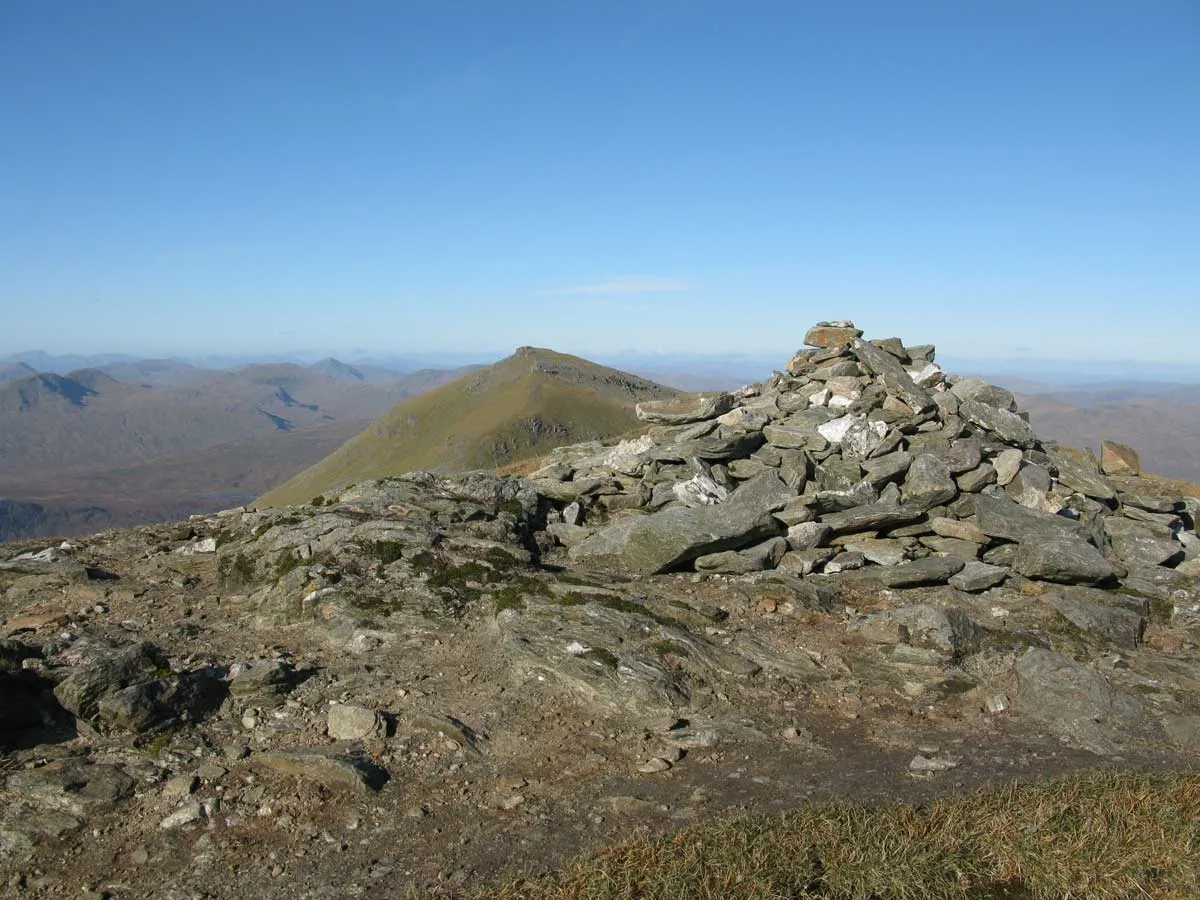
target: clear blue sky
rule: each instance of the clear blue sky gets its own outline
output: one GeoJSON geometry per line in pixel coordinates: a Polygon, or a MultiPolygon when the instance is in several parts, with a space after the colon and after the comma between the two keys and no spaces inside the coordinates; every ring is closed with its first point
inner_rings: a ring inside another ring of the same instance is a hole
{"type": "Polygon", "coordinates": [[[163,353],[358,348],[374,351],[508,349],[525,343],[592,355],[624,349],[706,352],[792,350],[815,319],[850,316],[871,335],[934,342],[952,356],[1194,360],[1200,340],[1200,2],[1196,0],[889,0],[830,2],[331,0],[3,0],[0,4],[0,350],[163,353]]]}

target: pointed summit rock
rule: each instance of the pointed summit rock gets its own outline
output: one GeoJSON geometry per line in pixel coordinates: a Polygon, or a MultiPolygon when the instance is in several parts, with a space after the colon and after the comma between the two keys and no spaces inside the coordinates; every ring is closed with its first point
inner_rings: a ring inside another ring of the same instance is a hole
{"type": "Polygon", "coordinates": [[[853,340],[862,336],[862,330],[855,327],[853,322],[843,320],[841,321],[829,321],[819,323],[807,332],[804,339],[804,343],[811,347],[826,349],[839,349],[847,345],[853,340]]]}

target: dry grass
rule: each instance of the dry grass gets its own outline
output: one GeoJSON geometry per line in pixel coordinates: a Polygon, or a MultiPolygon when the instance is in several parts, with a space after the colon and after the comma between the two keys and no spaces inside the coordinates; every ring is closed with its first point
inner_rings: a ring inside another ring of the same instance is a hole
{"type": "Polygon", "coordinates": [[[524,477],[529,475],[548,464],[549,456],[540,456],[532,458],[519,460],[496,469],[496,474],[503,476],[524,477]]]}
{"type": "Polygon", "coordinates": [[[940,900],[944,898],[1096,898],[1163,898],[1169,900],[1200,897],[1200,776],[1092,773],[1043,784],[992,789],[940,801],[926,807],[901,806],[874,808],[850,804],[823,805],[771,817],[728,819],[683,830],[669,837],[641,838],[574,863],[558,875],[516,880],[475,895],[500,900],[647,898],[706,900],[722,898],[845,898],[849,900],[940,900]]]}
{"type": "Polygon", "coordinates": [[[1200,485],[1189,481],[1151,474],[1143,473],[1141,477],[1153,482],[1170,493],[1176,493],[1184,496],[1200,498],[1200,485]]]}

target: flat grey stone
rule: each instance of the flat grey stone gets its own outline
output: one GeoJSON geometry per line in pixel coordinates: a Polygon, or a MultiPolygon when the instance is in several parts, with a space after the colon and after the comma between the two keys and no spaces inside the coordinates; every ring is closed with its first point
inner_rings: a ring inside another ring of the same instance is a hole
{"type": "Polygon", "coordinates": [[[877,489],[890,482],[901,480],[902,476],[907,472],[912,462],[912,455],[904,451],[897,451],[862,462],[861,466],[867,480],[877,489]]]}
{"type": "Polygon", "coordinates": [[[982,532],[971,522],[943,517],[934,517],[930,522],[930,526],[935,534],[945,537],[949,537],[984,545],[990,543],[990,538],[982,532]]]}
{"type": "Polygon", "coordinates": [[[793,525],[788,528],[786,539],[789,549],[794,551],[805,550],[820,546],[829,539],[831,532],[831,527],[827,523],[813,522],[804,522],[793,525]]]}
{"type": "Polygon", "coordinates": [[[1087,635],[1104,643],[1125,649],[1136,649],[1140,643],[1146,626],[1146,618],[1123,607],[1097,602],[1075,595],[1053,593],[1044,598],[1051,607],[1087,635]]]}
{"type": "Polygon", "coordinates": [[[835,556],[837,552],[834,548],[824,547],[816,547],[803,550],[790,551],[784,555],[779,564],[778,569],[799,576],[806,576],[811,574],[835,556]]]}
{"type": "Polygon", "coordinates": [[[896,566],[905,562],[907,555],[904,547],[898,540],[870,538],[851,538],[841,545],[847,550],[861,553],[868,561],[880,566],[896,566]]]}
{"type": "Polygon", "coordinates": [[[714,395],[685,396],[639,403],[635,406],[636,415],[640,420],[658,424],[674,425],[687,424],[713,419],[730,411],[737,404],[735,399],[731,394],[722,393],[714,395]]]}
{"type": "Polygon", "coordinates": [[[376,710],[351,704],[335,704],[329,708],[327,715],[327,734],[335,740],[348,741],[357,741],[382,738],[386,733],[386,724],[381,714],[376,710]]]}
{"type": "Polygon", "coordinates": [[[975,377],[957,378],[949,390],[961,400],[969,400],[978,402],[1003,410],[1015,412],[1017,408],[1015,397],[1009,390],[989,383],[983,379],[975,377]]]}
{"type": "Polygon", "coordinates": [[[963,399],[960,403],[959,411],[963,418],[975,425],[993,433],[1006,443],[1022,448],[1032,448],[1036,442],[1036,436],[1028,423],[1015,413],[971,399],[963,399]]]}
{"type": "Polygon", "coordinates": [[[946,556],[932,556],[915,560],[888,568],[879,570],[878,579],[886,588],[903,588],[946,583],[953,576],[963,569],[965,564],[963,560],[946,556]]]}
{"type": "Polygon", "coordinates": [[[1058,480],[1064,485],[1072,490],[1097,500],[1107,501],[1116,498],[1116,492],[1112,485],[1101,475],[1097,467],[1074,459],[1062,453],[1050,453],[1058,474],[1058,480]]]}
{"type": "Polygon", "coordinates": [[[1066,536],[1077,536],[1083,532],[1078,523],[1065,517],[1026,508],[1009,499],[1000,499],[981,494],[975,496],[976,527],[989,537],[1018,542],[1037,537],[1066,536]]]}
{"type": "Polygon", "coordinates": [[[834,534],[840,534],[894,527],[912,522],[925,514],[921,506],[913,504],[892,504],[880,502],[857,507],[846,511],[833,513],[823,516],[821,521],[829,526],[834,534]]]}
{"type": "Polygon", "coordinates": [[[1184,549],[1182,544],[1172,538],[1158,536],[1152,532],[1150,528],[1127,519],[1116,517],[1110,517],[1105,520],[1105,530],[1111,543],[1112,550],[1121,561],[1128,565],[1137,566],[1157,566],[1168,565],[1184,560],[1184,549]]]}
{"type": "Polygon", "coordinates": [[[961,475],[979,466],[982,461],[982,444],[976,437],[958,439],[951,442],[950,448],[944,459],[947,467],[952,475],[961,475]]]}
{"type": "Polygon", "coordinates": [[[701,556],[740,548],[780,533],[784,526],[771,514],[781,508],[795,494],[773,473],[767,473],[743,484],[721,504],[692,508],[671,508],[647,515],[622,519],[601,529],[571,549],[569,553],[573,563],[641,574],[654,574],[677,568],[701,556]]]}
{"type": "Polygon", "coordinates": [[[949,579],[949,585],[957,590],[972,593],[984,591],[1002,584],[1010,574],[1008,567],[992,565],[976,561],[970,561],[965,564],[963,569],[949,579]]]}
{"type": "Polygon", "coordinates": [[[1011,567],[1020,574],[1032,579],[1074,584],[1100,584],[1111,580],[1117,575],[1112,566],[1097,549],[1082,538],[1068,535],[1054,536],[1036,536],[1020,542],[1011,567]]]}
{"type": "Polygon", "coordinates": [[[980,556],[981,546],[977,543],[951,537],[934,535],[919,537],[921,544],[936,553],[956,558],[967,562],[976,560],[980,556]]]}
{"type": "Polygon", "coordinates": [[[291,751],[277,750],[257,753],[252,757],[254,764],[282,774],[317,783],[332,789],[340,788],[376,792],[390,779],[387,771],[365,757],[321,750],[305,750],[291,751]]]}
{"type": "Polygon", "coordinates": [[[974,469],[964,473],[956,478],[956,483],[960,491],[971,493],[976,493],[982,490],[986,486],[997,482],[997,474],[995,468],[989,463],[984,462],[974,469]]]}

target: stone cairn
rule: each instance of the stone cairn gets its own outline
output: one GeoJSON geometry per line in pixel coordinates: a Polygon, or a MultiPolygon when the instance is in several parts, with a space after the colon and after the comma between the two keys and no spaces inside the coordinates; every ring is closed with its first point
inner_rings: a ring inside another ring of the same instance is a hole
{"type": "Polygon", "coordinates": [[[1172,585],[1200,574],[1200,545],[1195,530],[1200,500],[1179,495],[1165,480],[1140,476],[1136,453],[1107,441],[1099,458],[1038,439],[1010,391],[976,378],[951,378],[936,364],[933,345],[906,346],[897,338],[868,341],[850,321],[822,322],[807,332],[803,348],[767,381],[730,392],[641,403],[636,415],[649,426],[643,435],[607,448],[596,442],[558,449],[529,480],[554,504],[544,542],[551,555],[566,547],[573,565],[639,575],[684,571],[741,575],[775,569],[797,576],[861,571],[886,588],[948,583],[961,591],[979,592],[1014,578],[1127,589],[1149,596],[1169,596],[1172,585]]]}

